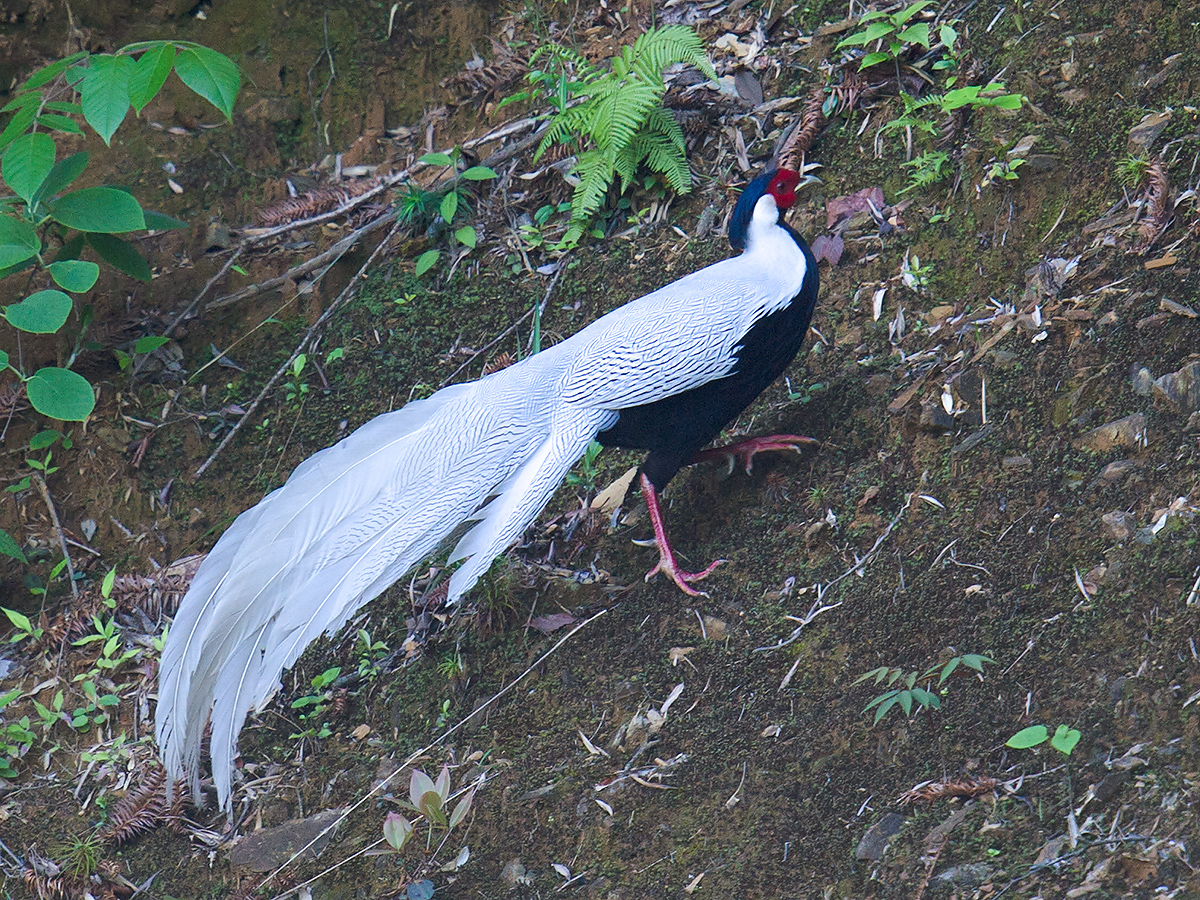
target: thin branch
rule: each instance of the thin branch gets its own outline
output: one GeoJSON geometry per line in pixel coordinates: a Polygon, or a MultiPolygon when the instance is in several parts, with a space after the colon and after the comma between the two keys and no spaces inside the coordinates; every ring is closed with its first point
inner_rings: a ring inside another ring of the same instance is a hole
{"type": "Polygon", "coordinates": [[[237,423],[225,437],[220,444],[194,474],[193,481],[198,480],[223,450],[233,439],[280,378],[289,371],[293,362],[312,342],[332,315],[353,295],[359,283],[375,260],[388,244],[402,225],[397,221],[350,281],[342,292],[322,314],[315,324],[309,328],[289,358],[268,381],[237,423]]]}
{"type": "Polygon", "coordinates": [[[54,504],[45,481],[39,473],[35,472],[30,477],[36,486],[49,512],[50,517],[57,534],[65,562],[73,597],[78,600],[79,592],[65,534],[61,524],[54,504]]]}

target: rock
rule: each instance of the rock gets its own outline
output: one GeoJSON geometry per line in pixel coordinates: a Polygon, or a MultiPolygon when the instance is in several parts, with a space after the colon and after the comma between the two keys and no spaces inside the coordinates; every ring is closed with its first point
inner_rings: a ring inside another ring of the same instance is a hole
{"type": "Polygon", "coordinates": [[[501,880],[510,888],[531,883],[532,879],[526,874],[527,870],[519,858],[514,858],[505,864],[502,869],[500,875],[501,880]]]}
{"type": "Polygon", "coordinates": [[[1059,161],[1059,157],[1049,154],[1038,153],[1032,154],[1025,158],[1025,170],[1034,173],[1041,173],[1050,171],[1057,167],[1059,161]]]}
{"type": "Polygon", "coordinates": [[[205,238],[205,252],[228,249],[232,246],[233,240],[227,225],[218,221],[213,221],[208,225],[205,238]]]}
{"type": "Polygon", "coordinates": [[[1079,448],[1102,453],[1121,448],[1143,447],[1147,444],[1146,432],[1146,416],[1140,412],[1119,420],[1102,425],[1083,434],[1074,444],[1079,448]]]}
{"type": "Polygon", "coordinates": [[[230,850],[229,859],[234,867],[255,872],[269,872],[291,860],[295,854],[319,836],[318,840],[302,854],[301,859],[311,859],[320,854],[332,837],[333,829],[323,835],[324,831],[341,817],[343,810],[339,808],[325,811],[304,819],[294,819],[275,827],[262,829],[239,839],[230,850]]]}
{"type": "Polygon", "coordinates": [[[1166,374],[1151,383],[1156,397],[1163,400],[1177,413],[1189,415],[1200,410],[1200,361],[1194,361],[1175,372],[1166,374]]]}
{"type": "Polygon", "coordinates": [[[984,883],[990,876],[991,872],[990,867],[983,863],[960,864],[947,869],[935,876],[934,880],[942,884],[965,888],[974,888],[984,883]]]}
{"type": "Polygon", "coordinates": [[[1172,117],[1171,111],[1166,111],[1148,114],[1136,125],[1130,130],[1127,141],[1127,151],[1132,155],[1146,155],[1155,140],[1170,121],[1172,117]]]}
{"type": "Polygon", "coordinates": [[[1154,390],[1154,378],[1150,370],[1144,366],[1136,369],[1131,376],[1131,384],[1134,392],[1140,396],[1150,396],[1154,390]]]}
{"type": "Polygon", "coordinates": [[[939,398],[932,398],[923,404],[919,422],[919,426],[923,431],[939,433],[945,433],[955,430],[957,426],[954,417],[946,412],[939,398]]]}
{"type": "Polygon", "coordinates": [[[1135,521],[1129,513],[1121,510],[1115,510],[1103,515],[1102,519],[1110,537],[1120,542],[1124,542],[1134,535],[1136,526],[1135,521]]]}
{"type": "Polygon", "coordinates": [[[1038,136],[1034,135],[1026,135],[1020,139],[1014,147],[1007,152],[1008,159],[1025,158],[1029,153],[1038,140],[1038,136]]]}
{"type": "Polygon", "coordinates": [[[1141,464],[1134,460],[1124,459],[1109,463],[1101,472],[1098,478],[1103,481],[1112,484],[1122,481],[1139,468],[1141,464]]]}
{"type": "Polygon", "coordinates": [[[1007,471],[1018,472],[1027,472],[1031,470],[1033,465],[1031,459],[1026,456],[1008,456],[1003,459],[1001,467],[1007,471]]]}
{"type": "Polygon", "coordinates": [[[857,860],[868,860],[876,862],[881,860],[891,837],[898,833],[904,822],[904,816],[895,812],[888,812],[880,820],[870,827],[858,844],[855,854],[857,860]]]}

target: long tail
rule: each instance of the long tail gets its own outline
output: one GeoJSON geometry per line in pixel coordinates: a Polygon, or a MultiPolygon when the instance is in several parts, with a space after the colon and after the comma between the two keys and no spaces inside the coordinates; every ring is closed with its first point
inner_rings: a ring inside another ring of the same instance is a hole
{"type": "Polygon", "coordinates": [[[342,441],[301,463],[283,486],[240,515],[207,555],[175,617],[161,659],[155,735],[170,778],[190,777],[193,796],[199,798],[199,757],[205,721],[212,710],[212,773],[222,808],[231,809],[231,775],[238,735],[248,712],[272,696],[281,674],[319,634],[336,632],[355,611],[432,553],[463,521],[478,520],[457,544],[450,561],[464,560],[448,584],[450,603],[461,597],[537,515],[596,432],[611,424],[612,413],[566,406],[549,391],[541,367],[521,364],[478,382],[450,387],[372,420],[342,441]]]}

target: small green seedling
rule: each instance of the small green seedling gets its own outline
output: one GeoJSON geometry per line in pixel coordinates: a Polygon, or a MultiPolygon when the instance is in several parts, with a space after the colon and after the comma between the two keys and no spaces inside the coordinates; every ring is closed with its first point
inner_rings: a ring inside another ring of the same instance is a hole
{"type": "Polygon", "coordinates": [[[1006,741],[1006,746],[1015,749],[1029,749],[1040,745],[1048,741],[1053,748],[1057,750],[1065,756],[1069,756],[1081,738],[1081,732],[1064,724],[1059,724],[1052,736],[1045,725],[1036,725],[1025,728],[1015,734],[1006,741]]]}
{"type": "Polygon", "coordinates": [[[883,666],[859,676],[852,684],[856,685],[874,679],[875,685],[886,684],[890,689],[872,699],[864,708],[863,713],[876,708],[873,724],[877,724],[893,707],[899,706],[906,716],[911,716],[914,707],[928,711],[940,709],[941,700],[930,688],[930,683],[935,676],[938,680],[936,688],[941,689],[945,682],[961,665],[974,670],[982,680],[983,664],[994,662],[991,658],[978,654],[965,654],[953,657],[941,666],[933,666],[921,673],[883,666]],[[927,687],[917,686],[923,681],[927,687]],[[899,683],[901,687],[891,687],[899,683]]]}

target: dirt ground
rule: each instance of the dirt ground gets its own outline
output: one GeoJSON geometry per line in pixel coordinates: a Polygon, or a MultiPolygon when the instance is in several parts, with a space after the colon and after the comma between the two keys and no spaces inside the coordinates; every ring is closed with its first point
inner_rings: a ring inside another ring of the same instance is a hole
{"type": "MultiPolygon", "coordinates": [[[[807,349],[729,433],[795,433],[821,441],[812,452],[759,458],[751,475],[710,464],[682,472],[667,491],[667,526],[688,566],[726,558],[696,600],[642,576],[653,562],[649,522],[633,490],[616,513],[588,513],[591,500],[639,460],[608,450],[564,485],[537,523],[454,614],[421,604],[432,573],[417,572],[364,609],[339,637],[314,644],[242,736],[236,799],[238,844],[214,808],[166,807],[151,737],[158,636],[194,564],[236,514],[282,482],[297,463],[378,413],[528,352],[530,310],[545,297],[544,340],[555,341],[623,302],[727,254],[719,228],[745,176],[738,157],[760,164],[857,25],[843,5],[675,4],[654,13],[696,24],[722,74],[750,72],[767,99],[799,98],[777,111],[720,109],[692,148],[697,189],[666,208],[643,191],[598,240],[560,259],[519,236],[520,216],[568,195],[556,173],[520,180],[537,168],[528,152],[507,158],[503,191],[477,193],[478,249],[417,279],[413,260],[439,239],[412,233],[392,239],[296,374],[285,375],[200,479],[193,475],[387,232],[373,231],[320,282],[290,275],[281,288],[190,316],[136,377],[117,369],[111,350],[164,329],[225,261],[259,211],[327,180],[337,164],[400,171],[424,151],[468,142],[529,111],[496,103],[525,84],[501,49],[568,39],[605,55],[650,22],[648,8],[395,6],[332,9],[307,4],[98,6],[81,39],[95,50],[154,35],[201,40],[233,56],[248,76],[233,125],[208,129],[200,103],[170,91],[96,157],[101,172],[192,227],[142,244],[157,277],[146,286],[108,275],[81,370],[101,386],[99,405],[48,483],[86,589],[74,606],[61,578],[35,597],[61,555],[44,500],[35,490],[3,494],[0,523],[32,552],[30,568],[0,562],[4,602],[46,629],[0,651],[0,687],[23,692],[0,713],[6,729],[27,716],[36,737],[0,789],[5,896],[188,897],[450,897],[1186,897],[1196,895],[1200,585],[1200,232],[1197,13],[1189,4],[1064,2],[929,8],[960,31],[977,84],[994,77],[1029,99],[1019,111],[977,110],[935,135],[913,134],[916,150],[945,148],[949,178],[910,191],[896,96],[865,97],[828,119],[808,154],[823,182],[803,193],[790,221],[811,240],[840,232],[841,259],[821,264],[821,296],[807,349]],[[380,843],[385,817],[407,798],[413,766],[474,791],[467,817],[447,834],[424,823],[399,855],[380,843]],[[84,726],[38,718],[61,690],[66,710],[91,706],[84,726]],[[124,660],[112,666],[96,635],[113,618],[124,660]],[[348,809],[316,858],[293,853],[348,809]],[[1058,739],[1025,749],[1006,742],[1038,724],[1058,739]],[[116,567],[115,613],[99,600],[99,581],[116,567]]],[[[329,247],[362,219],[300,228],[245,255],[214,296],[259,283],[329,247]]],[[[15,74],[61,52],[64,21],[37,5],[7,4],[6,66],[15,74]]],[[[26,409],[6,428],[2,475],[17,484],[39,421],[26,409]]],[[[24,349],[50,359],[64,351],[50,341],[24,349]]],[[[482,161],[520,135],[471,150],[482,161]]]]}

